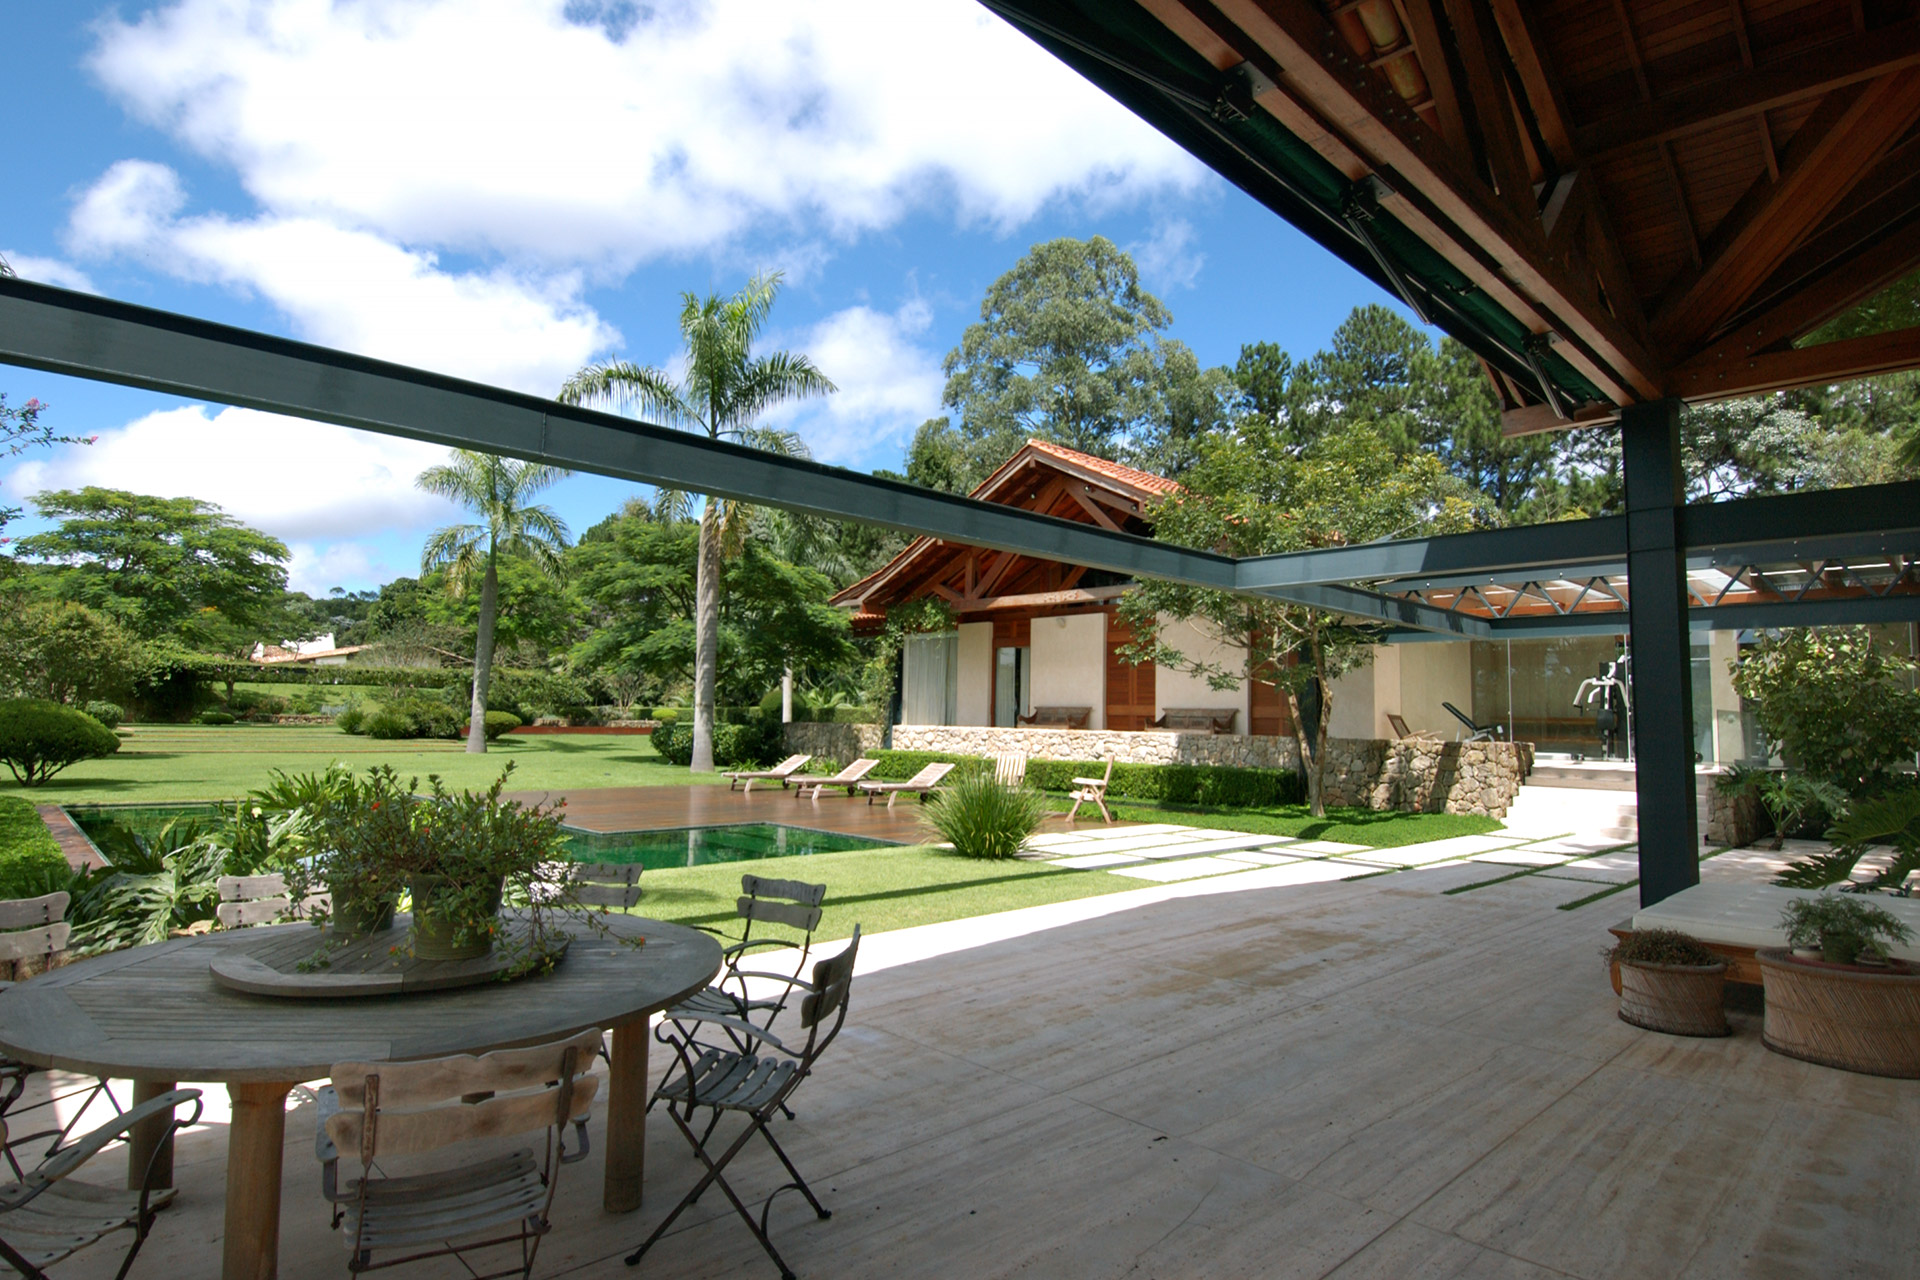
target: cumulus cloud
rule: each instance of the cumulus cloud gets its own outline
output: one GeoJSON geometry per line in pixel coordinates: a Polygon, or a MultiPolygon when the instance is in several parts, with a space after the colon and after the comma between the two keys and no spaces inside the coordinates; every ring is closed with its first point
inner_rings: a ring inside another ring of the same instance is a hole
{"type": "Polygon", "coordinates": [[[104,431],[90,448],[63,448],[51,457],[18,464],[5,476],[5,488],[16,500],[46,490],[97,485],[165,497],[192,497],[212,502],[245,523],[294,544],[356,538],[371,531],[422,528],[458,518],[451,504],[415,489],[414,478],[424,467],[447,460],[448,450],[438,446],[245,409],[185,406],[151,413],[119,429],[104,431]]]}
{"type": "Polygon", "coordinates": [[[69,289],[93,293],[99,292],[89,276],[77,267],[61,260],[20,253],[10,250],[0,250],[0,260],[4,260],[19,277],[69,289]]]}
{"type": "Polygon", "coordinates": [[[399,568],[388,564],[375,547],[365,542],[348,541],[322,545],[306,542],[289,543],[288,579],[290,589],[318,598],[326,597],[335,586],[355,590],[356,584],[386,582],[401,574],[417,572],[417,564],[399,568]]]}
{"type": "Polygon", "coordinates": [[[1164,291],[1194,287],[1205,261],[1205,255],[1195,250],[1196,232],[1191,223],[1183,219],[1167,219],[1157,224],[1148,240],[1127,246],[1139,268],[1142,278],[1152,290],[1164,291]]]}
{"type": "Polygon", "coordinates": [[[894,456],[924,419],[938,411],[944,379],[936,352],[916,342],[930,328],[932,313],[924,301],[914,298],[890,313],[859,305],[829,315],[787,345],[805,352],[840,390],[824,400],[785,405],[769,420],[802,430],[818,460],[836,464],[869,467],[894,456]]]}
{"type": "Polygon", "coordinates": [[[1059,196],[1110,201],[1201,182],[1205,170],[1175,146],[972,0],[828,0],[805,4],[768,0],[607,7],[562,0],[187,0],[133,19],[104,18],[90,68],[131,111],[236,173],[267,210],[376,232],[402,244],[430,244],[619,271],[659,255],[720,250],[750,230],[788,231],[801,222],[840,237],[891,224],[909,210],[931,208],[1010,229],[1059,196]]]}

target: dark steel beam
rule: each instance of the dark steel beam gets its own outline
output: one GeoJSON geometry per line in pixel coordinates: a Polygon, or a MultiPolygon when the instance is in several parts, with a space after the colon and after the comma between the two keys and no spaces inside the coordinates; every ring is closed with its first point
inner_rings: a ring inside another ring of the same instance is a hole
{"type": "Polygon", "coordinates": [[[1626,520],[1622,517],[1606,517],[1436,537],[1372,543],[1240,559],[1235,568],[1235,586],[1242,591],[1258,591],[1323,583],[1388,581],[1414,577],[1499,573],[1523,570],[1536,577],[1534,570],[1617,561],[1626,554],[1626,520]]]}
{"type": "Polygon", "coordinates": [[[1338,585],[1310,585],[1301,587],[1277,588],[1252,593],[1367,620],[1455,638],[1486,639],[1492,635],[1490,620],[1478,616],[1445,610],[1417,601],[1338,585]]]}
{"type": "Polygon", "coordinates": [[[1752,547],[1761,544],[1791,560],[1793,542],[1815,538],[1888,536],[1920,531],[1920,480],[1899,483],[1752,498],[1682,507],[1679,519],[1684,543],[1690,552],[1752,547]]]}
{"type": "Polygon", "coordinates": [[[583,408],[259,333],[16,279],[0,279],[0,362],[326,422],[828,517],[880,525],[969,545],[1006,550],[1137,576],[1232,588],[1234,563],[1226,557],[798,460],[583,408]]]}

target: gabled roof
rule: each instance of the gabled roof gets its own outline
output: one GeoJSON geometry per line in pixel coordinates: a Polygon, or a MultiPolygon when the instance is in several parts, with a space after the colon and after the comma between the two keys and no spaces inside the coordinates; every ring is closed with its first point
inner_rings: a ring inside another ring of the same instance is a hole
{"type": "MultiPolygon", "coordinates": [[[[1037,469],[1083,482],[1089,499],[1096,492],[1110,501],[1091,505],[1114,505],[1116,515],[1138,522],[1147,504],[1180,490],[1176,481],[1046,441],[1030,439],[968,494],[974,499],[1031,509],[1037,490],[1014,482],[1037,469]]],[[[866,602],[888,585],[899,581],[930,558],[954,552],[955,545],[924,537],[913,541],[880,569],[834,595],[832,604],[855,609],[855,623],[876,621],[885,614],[867,611],[866,602]]],[[[1075,498],[1081,509],[1068,506],[1060,514],[1065,518],[1113,524],[1112,517],[1096,516],[1082,499],[1075,498]]]]}

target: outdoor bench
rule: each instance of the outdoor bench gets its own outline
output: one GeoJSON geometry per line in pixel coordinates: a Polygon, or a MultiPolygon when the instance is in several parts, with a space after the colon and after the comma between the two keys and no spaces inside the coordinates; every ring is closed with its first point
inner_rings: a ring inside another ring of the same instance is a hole
{"type": "Polygon", "coordinates": [[[1023,725],[1081,730],[1087,729],[1091,714],[1091,707],[1068,707],[1040,706],[1034,708],[1031,713],[1017,717],[1018,722],[1023,725]]]}
{"type": "Polygon", "coordinates": [[[1148,723],[1149,728],[1186,732],[1204,732],[1218,735],[1231,734],[1238,709],[1198,708],[1164,708],[1162,716],[1148,723]]]}

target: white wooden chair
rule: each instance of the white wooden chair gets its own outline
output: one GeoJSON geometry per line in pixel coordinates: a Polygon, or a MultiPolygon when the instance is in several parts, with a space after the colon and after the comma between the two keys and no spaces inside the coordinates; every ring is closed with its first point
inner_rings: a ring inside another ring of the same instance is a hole
{"type": "Polygon", "coordinates": [[[759,770],[729,771],[724,774],[730,781],[730,790],[739,789],[744,782],[744,792],[750,793],[754,782],[779,782],[783,789],[788,786],[790,777],[813,758],[807,754],[796,754],[790,756],[771,769],[759,770]]]}
{"type": "Polygon", "coordinates": [[[588,1153],[586,1125],[599,1079],[587,1073],[601,1041],[598,1029],[544,1045],[412,1062],[335,1064],[331,1085],[320,1090],[316,1154],[323,1166],[323,1194],[335,1205],[334,1226],[343,1229],[352,1273],[451,1253],[477,1277],[466,1255],[478,1249],[518,1243],[520,1263],[487,1276],[530,1275],[540,1239],[547,1233],[560,1166],[582,1160],[588,1153]],[[474,1140],[507,1137],[543,1131],[543,1151],[526,1147],[505,1155],[486,1155],[430,1172],[391,1177],[379,1168],[383,1159],[423,1156],[474,1140]],[[362,1175],[340,1186],[337,1168],[342,1151],[359,1161],[362,1175]],[[565,1129],[571,1123],[577,1132],[577,1149],[566,1150],[565,1129]],[[398,1255],[375,1262],[374,1251],[398,1255]]]}
{"type": "Polygon", "coordinates": [[[1020,787],[1024,783],[1029,757],[1023,752],[1011,751],[998,753],[993,757],[995,781],[1001,786],[1011,789],[1020,787]]]}
{"type": "Polygon", "coordinates": [[[285,876],[280,873],[265,873],[248,876],[221,876],[216,881],[218,900],[215,913],[220,929],[233,929],[305,918],[312,911],[329,909],[330,897],[323,893],[309,895],[296,906],[290,896],[285,876]]]}
{"type": "Polygon", "coordinates": [[[950,763],[937,762],[928,764],[911,778],[903,782],[865,781],[858,784],[862,792],[867,793],[869,806],[880,795],[887,795],[887,807],[891,810],[896,799],[902,794],[917,794],[924,804],[927,795],[939,789],[939,784],[955,766],[950,763]]]}
{"type": "Polygon", "coordinates": [[[701,1179],[625,1261],[633,1266],[715,1182],[781,1273],[783,1280],[794,1280],[794,1273],[772,1244],[764,1225],[773,1198],[786,1189],[799,1190],[821,1220],[830,1217],[773,1134],[769,1124],[782,1112],[797,1086],[814,1073],[816,1062],[844,1024],[861,933],[857,925],[844,951],[814,965],[811,982],[795,983],[807,993],[800,1002],[799,1026],[806,1033],[804,1043],[792,1044],[749,1022],[718,1015],[682,1019],[687,1026],[720,1025],[737,1041],[734,1049],[704,1043],[682,1028],[667,1039],[676,1056],[652,1101],[665,1101],[669,1115],[707,1169],[701,1179]],[[767,1195],[758,1222],[724,1174],[728,1165],[757,1134],[767,1142],[790,1178],[767,1195]],[[712,1156],[705,1145],[720,1118],[728,1112],[745,1116],[748,1124],[721,1153],[712,1156]],[[696,1110],[713,1113],[702,1134],[696,1135],[692,1123],[696,1110]]]}
{"type": "Polygon", "coordinates": [[[1073,821],[1079,807],[1085,803],[1094,803],[1101,813],[1105,822],[1111,823],[1113,818],[1105,803],[1105,795],[1111,780],[1115,759],[1109,757],[1102,777],[1098,779],[1079,777],[1073,779],[1074,789],[1069,792],[1069,798],[1074,802],[1066,818],[1069,823],[1073,821]]]}
{"type": "MultiPolygon", "coordinates": [[[[124,1279],[148,1235],[157,1212],[173,1199],[173,1190],[158,1188],[159,1161],[177,1131],[198,1122],[201,1111],[200,1091],[187,1089],[166,1092],[124,1113],[53,1154],[13,1182],[0,1185],[0,1260],[30,1280],[47,1280],[45,1268],[117,1231],[131,1231],[132,1239],[116,1275],[124,1279]],[[69,1178],[77,1169],[136,1124],[166,1114],[172,1119],[134,1189],[100,1186],[69,1178]],[[174,1110],[191,1102],[192,1113],[182,1120],[174,1110]]],[[[6,1124],[0,1119],[0,1142],[6,1141],[6,1124]]]]}

